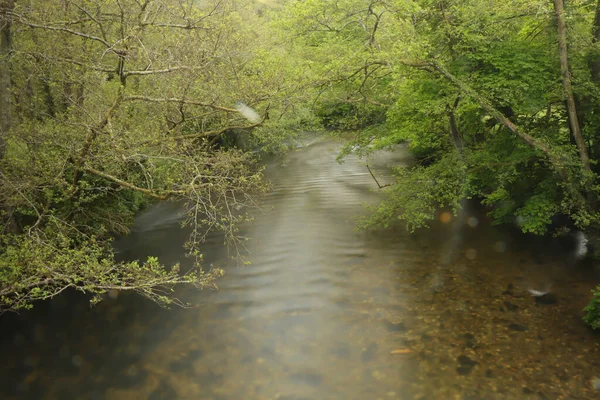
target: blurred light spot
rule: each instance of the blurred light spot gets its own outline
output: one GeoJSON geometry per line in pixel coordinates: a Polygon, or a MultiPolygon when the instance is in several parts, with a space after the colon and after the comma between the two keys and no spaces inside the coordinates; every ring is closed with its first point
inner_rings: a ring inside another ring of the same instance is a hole
{"type": "Polygon", "coordinates": [[[471,248],[466,250],[466,257],[471,260],[473,260],[477,258],[477,250],[471,248]]]}
{"type": "Polygon", "coordinates": [[[235,106],[236,110],[245,118],[249,120],[250,122],[257,123],[261,121],[261,118],[259,114],[252,108],[248,106],[242,102],[238,102],[235,106]]]}
{"type": "Polygon", "coordinates": [[[507,247],[505,242],[501,241],[497,241],[494,245],[494,250],[497,252],[502,252],[506,251],[506,247],[507,247]]]}
{"type": "Polygon", "coordinates": [[[477,218],[475,217],[469,217],[467,220],[467,225],[471,227],[471,228],[475,228],[478,226],[479,222],[477,218]]]}
{"type": "Polygon", "coordinates": [[[578,258],[582,258],[587,254],[588,250],[587,243],[588,245],[588,240],[582,231],[578,231],[574,233],[575,241],[576,239],[575,256],[578,258]]]}
{"type": "Polygon", "coordinates": [[[443,223],[445,224],[450,222],[452,218],[452,214],[449,212],[444,212],[440,214],[439,220],[443,223]]]}
{"type": "Polygon", "coordinates": [[[82,357],[78,355],[74,355],[71,360],[73,365],[80,368],[83,363],[83,359],[82,357]]]}
{"type": "Polygon", "coordinates": [[[117,299],[119,295],[119,290],[113,289],[112,289],[108,291],[108,297],[112,299],[117,299]]]}
{"type": "Polygon", "coordinates": [[[524,218],[521,216],[517,216],[516,219],[516,223],[519,227],[520,226],[524,223],[524,218]]]}
{"type": "Polygon", "coordinates": [[[526,289],[529,291],[532,296],[539,297],[546,295],[546,294],[550,292],[548,290],[542,291],[544,290],[539,290],[531,288],[526,289]]]}

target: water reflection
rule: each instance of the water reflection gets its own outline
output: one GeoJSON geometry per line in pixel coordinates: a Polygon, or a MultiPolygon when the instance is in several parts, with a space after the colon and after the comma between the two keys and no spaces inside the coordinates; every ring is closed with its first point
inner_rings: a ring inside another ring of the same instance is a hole
{"type": "MultiPolygon", "coordinates": [[[[363,212],[362,203],[377,200],[376,186],[365,167],[351,158],[341,165],[335,162],[338,143],[316,142],[268,165],[267,176],[275,184],[254,224],[245,227],[252,265],[238,267],[221,247],[222,238],[215,234],[206,245],[206,261],[227,269],[218,291],[183,291],[182,296],[200,305],[195,309],[165,311],[133,296],[117,296],[90,310],[84,302],[63,298],[41,305],[31,314],[3,317],[0,333],[2,355],[0,397],[5,399],[438,399],[594,398],[593,377],[600,376],[597,339],[580,322],[580,312],[596,279],[593,271],[567,265],[562,250],[543,241],[532,243],[511,231],[492,229],[476,211],[468,208],[461,223],[442,212],[434,228],[409,236],[402,227],[373,232],[355,232],[353,218],[363,212]],[[553,301],[537,301],[526,290],[550,284],[553,301]]],[[[116,244],[121,257],[129,259],[157,255],[167,262],[186,262],[181,246],[187,234],[178,228],[178,205],[167,203],[152,208],[139,218],[131,234],[116,244]]],[[[371,168],[385,179],[386,166],[409,162],[403,151],[380,155],[371,168]]]]}

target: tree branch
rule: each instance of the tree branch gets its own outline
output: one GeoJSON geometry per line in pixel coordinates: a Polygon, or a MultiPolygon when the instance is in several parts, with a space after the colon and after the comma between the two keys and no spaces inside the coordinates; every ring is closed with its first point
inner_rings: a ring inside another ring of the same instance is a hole
{"type": "Polygon", "coordinates": [[[233,129],[248,130],[253,129],[262,125],[268,118],[268,114],[265,114],[262,120],[257,123],[251,125],[241,126],[231,126],[223,128],[219,130],[208,131],[192,134],[185,135],[175,136],[170,137],[170,139],[177,139],[175,140],[184,139],[192,139],[217,135],[223,134],[225,132],[233,129]]]}
{"type": "Polygon", "coordinates": [[[148,26],[164,28],[175,28],[188,30],[201,29],[208,30],[208,28],[202,26],[198,26],[190,23],[186,24],[179,24],[159,23],[142,23],[141,26],[148,26]]]}
{"type": "Polygon", "coordinates": [[[532,147],[543,152],[557,169],[564,171],[564,166],[562,160],[551,150],[549,146],[523,131],[502,113],[491,104],[490,102],[452,74],[440,64],[434,61],[424,62],[401,62],[405,65],[420,68],[429,66],[438,72],[447,79],[461,91],[471,97],[493,117],[512,132],[532,147]]]}
{"type": "Polygon", "coordinates": [[[31,22],[26,19],[22,15],[10,12],[7,13],[7,14],[17,18],[15,21],[27,26],[31,28],[41,29],[64,32],[91,40],[96,41],[102,44],[108,48],[111,48],[111,45],[105,40],[99,37],[87,34],[64,27],[57,26],[42,25],[31,22]]]}
{"type": "Polygon", "coordinates": [[[106,41],[107,41],[107,37],[106,32],[102,23],[83,7],[75,2],[74,1],[70,2],[75,5],[76,9],[77,8],[85,14],[98,25],[102,35],[102,38],[106,41]]]}
{"type": "Polygon", "coordinates": [[[50,58],[45,54],[41,53],[37,53],[17,52],[23,54],[34,57],[41,57],[47,60],[53,60],[66,63],[77,65],[81,67],[88,68],[95,71],[110,73],[114,73],[116,69],[105,65],[95,65],[89,64],[76,60],[68,58],[60,57],[56,57],[50,58]]]}
{"type": "Polygon", "coordinates": [[[160,142],[164,140],[180,140],[195,139],[205,137],[215,136],[216,137],[224,133],[229,130],[235,129],[244,130],[250,130],[263,125],[265,121],[269,118],[268,109],[260,122],[254,124],[243,126],[242,125],[236,126],[228,126],[221,129],[190,134],[184,135],[172,136],[168,136],[161,139],[155,139],[144,142],[141,144],[147,144],[160,142]]]}
{"type": "Polygon", "coordinates": [[[380,189],[384,188],[392,185],[389,184],[381,185],[371,170],[369,164],[366,164],[367,169],[371,176],[374,180],[378,186],[379,190],[380,189]]]}
{"type": "Polygon", "coordinates": [[[204,67],[178,66],[176,67],[171,67],[163,69],[158,70],[154,70],[124,71],[123,74],[124,77],[135,76],[135,75],[140,76],[157,74],[161,74],[173,72],[183,70],[187,70],[189,71],[199,69],[204,67]]]}
{"type": "Polygon", "coordinates": [[[572,134],[575,140],[579,154],[582,167],[587,171],[591,170],[589,157],[586,145],[581,130],[579,123],[573,92],[571,81],[571,74],[568,63],[567,40],[567,31],[565,19],[565,13],[563,0],[554,0],[554,6],[557,20],[558,43],[561,72],[563,83],[563,88],[567,104],[568,118],[572,134]]]}
{"type": "Polygon", "coordinates": [[[187,100],[182,98],[155,98],[147,96],[134,95],[124,97],[123,101],[143,101],[155,103],[169,103],[184,104],[193,105],[211,108],[217,110],[234,113],[239,112],[235,109],[229,108],[209,103],[191,100],[187,100]]]}
{"type": "Polygon", "coordinates": [[[90,167],[85,167],[82,169],[86,172],[94,174],[109,180],[125,188],[131,189],[145,194],[151,197],[155,198],[159,200],[166,200],[172,195],[182,195],[186,194],[186,191],[180,190],[163,190],[159,193],[150,189],[139,187],[130,183],[108,174],[90,167]]]}
{"type": "Polygon", "coordinates": [[[120,86],[115,100],[111,106],[106,111],[103,118],[99,124],[90,128],[86,137],[86,139],[75,163],[75,172],[73,180],[73,186],[76,187],[81,174],[81,168],[86,158],[93,143],[100,132],[109,123],[113,113],[117,109],[123,98],[123,87],[120,86]]]}

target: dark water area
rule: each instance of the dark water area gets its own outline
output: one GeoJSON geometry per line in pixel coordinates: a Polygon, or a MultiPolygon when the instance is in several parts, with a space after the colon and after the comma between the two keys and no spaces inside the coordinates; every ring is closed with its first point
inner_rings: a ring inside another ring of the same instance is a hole
{"type": "MultiPolygon", "coordinates": [[[[340,144],[320,140],[267,163],[266,176],[274,184],[254,222],[241,228],[247,238],[249,266],[237,265],[219,235],[210,236],[204,248],[206,263],[225,268],[226,276],[219,280],[219,291],[182,289],[180,296],[198,307],[168,311],[132,295],[113,296],[91,310],[83,297],[75,294],[37,305],[34,310],[20,315],[4,314],[0,320],[0,399],[231,399],[321,400],[332,399],[600,399],[594,384],[600,375],[600,338],[581,322],[582,311],[600,277],[593,265],[576,260],[574,246],[563,241],[534,239],[517,233],[517,229],[492,227],[475,206],[468,206],[462,218],[449,218],[442,211],[431,229],[410,234],[401,226],[369,232],[354,230],[356,216],[365,214],[363,203],[375,202],[380,195],[363,162],[350,158],[341,165],[334,160],[340,144]],[[532,297],[530,290],[549,292],[545,297],[532,297]]],[[[139,216],[131,234],[114,244],[122,259],[137,259],[156,254],[166,263],[187,263],[182,246],[187,234],[179,228],[179,205],[167,202],[153,207],[139,216]]],[[[378,155],[371,164],[381,180],[386,181],[390,166],[410,163],[404,150],[378,155]]]]}

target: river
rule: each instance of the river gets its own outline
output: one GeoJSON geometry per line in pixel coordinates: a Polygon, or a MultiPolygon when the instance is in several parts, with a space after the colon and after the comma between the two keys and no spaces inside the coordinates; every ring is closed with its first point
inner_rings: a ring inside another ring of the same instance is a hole
{"type": "MultiPolygon", "coordinates": [[[[493,228],[474,206],[467,207],[463,222],[443,217],[430,228],[410,234],[400,225],[385,230],[355,231],[355,218],[366,213],[362,204],[376,201],[380,195],[365,165],[350,156],[342,165],[334,160],[341,145],[334,141],[315,141],[267,163],[266,176],[273,184],[253,222],[241,228],[247,238],[249,266],[239,265],[223,247],[220,235],[210,236],[204,247],[206,263],[225,268],[226,275],[218,281],[219,290],[183,290],[179,295],[198,305],[194,308],[166,310],[135,296],[113,296],[91,310],[81,295],[65,296],[36,306],[30,313],[4,314],[0,322],[0,399],[166,399],[238,400],[245,399],[316,400],[343,399],[591,399],[600,396],[592,384],[600,374],[600,338],[581,322],[582,310],[600,276],[592,266],[577,261],[573,247],[556,240],[531,238],[517,233],[516,228],[493,228]],[[529,289],[551,291],[542,301],[529,293],[529,289]]],[[[153,206],[138,217],[131,233],[114,244],[121,257],[129,260],[157,254],[165,262],[187,262],[182,246],[187,234],[179,228],[179,207],[172,202],[153,206]]],[[[372,169],[385,182],[391,166],[410,162],[404,150],[379,154],[372,169]]]]}

